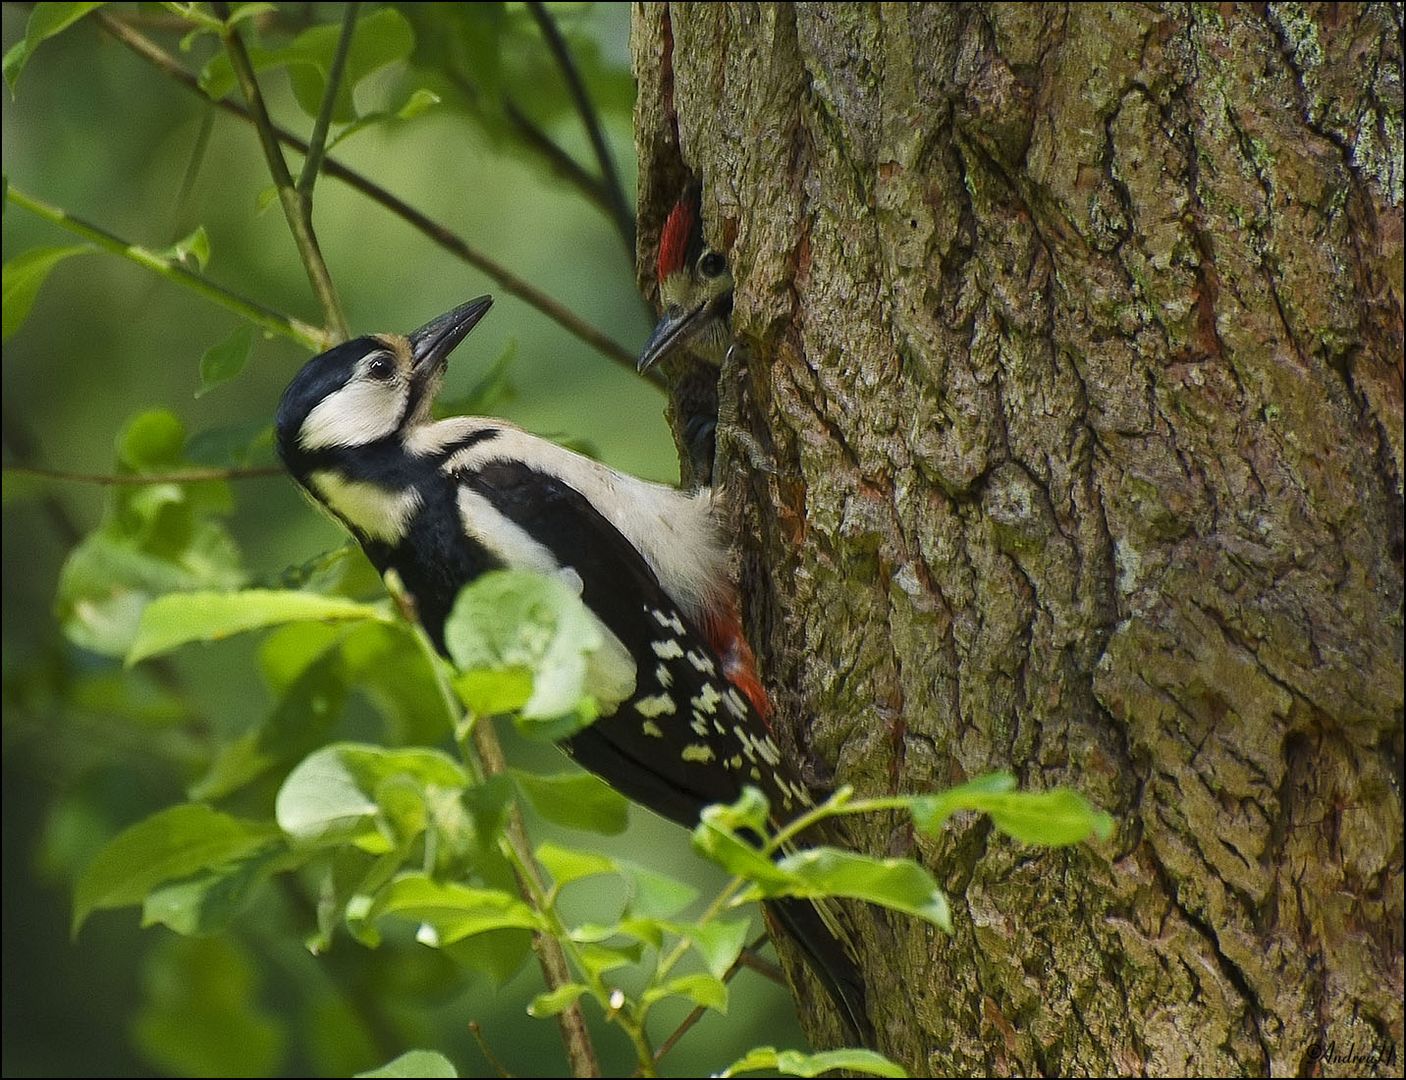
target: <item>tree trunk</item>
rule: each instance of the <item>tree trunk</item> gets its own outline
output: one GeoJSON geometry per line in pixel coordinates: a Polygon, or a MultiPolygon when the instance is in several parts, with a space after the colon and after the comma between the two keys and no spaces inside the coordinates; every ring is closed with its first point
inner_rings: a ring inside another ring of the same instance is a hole
{"type": "MultiPolygon", "coordinates": [[[[868,908],[852,907],[882,1049],[918,1073],[1344,1074],[1371,1069],[1363,1054],[1402,1055],[1403,507],[1402,63],[1400,6],[670,4],[637,6],[634,27],[644,277],[662,218],[690,175],[700,179],[709,241],[729,253],[737,285],[733,335],[749,347],[742,415],[772,456],[773,474],[736,462],[719,470],[739,510],[748,619],[787,734],[821,774],[870,794],[933,789],[1008,767],[1030,788],[1072,783],[1118,818],[1112,842],[1055,852],[1026,848],[965,820],[931,843],[895,819],[856,824],[848,840],[874,853],[917,853],[952,894],[956,935],[868,908]]],[[[818,986],[800,978],[804,1023],[819,1044],[838,1037],[818,986]]]]}

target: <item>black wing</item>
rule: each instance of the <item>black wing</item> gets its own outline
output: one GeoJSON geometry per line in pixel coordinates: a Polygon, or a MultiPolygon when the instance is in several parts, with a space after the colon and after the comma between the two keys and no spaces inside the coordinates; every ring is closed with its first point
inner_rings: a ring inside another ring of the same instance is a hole
{"type": "Polygon", "coordinates": [[[560,479],[521,462],[503,460],[455,478],[489,500],[497,510],[547,547],[560,565],[573,568],[583,583],[583,600],[637,660],[634,696],[567,742],[572,757],[622,793],[674,821],[692,827],[704,805],[735,800],[748,783],[762,788],[782,816],[804,798],[802,786],[749,702],[722,675],[722,665],[704,638],[663,589],[645,559],[583,495],[560,479]]]}

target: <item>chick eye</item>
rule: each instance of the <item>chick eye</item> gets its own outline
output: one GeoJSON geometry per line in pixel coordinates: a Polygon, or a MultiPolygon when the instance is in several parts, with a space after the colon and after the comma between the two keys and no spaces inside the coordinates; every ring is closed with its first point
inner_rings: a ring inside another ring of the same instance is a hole
{"type": "Polygon", "coordinates": [[[392,359],[387,354],[378,354],[369,361],[366,368],[367,376],[378,381],[386,381],[394,376],[396,368],[392,359]]]}
{"type": "Polygon", "coordinates": [[[708,278],[715,278],[721,275],[726,269],[726,259],[719,253],[712,251],[708,251],[701,256],[697,265],[700,274],[708,278]]]}

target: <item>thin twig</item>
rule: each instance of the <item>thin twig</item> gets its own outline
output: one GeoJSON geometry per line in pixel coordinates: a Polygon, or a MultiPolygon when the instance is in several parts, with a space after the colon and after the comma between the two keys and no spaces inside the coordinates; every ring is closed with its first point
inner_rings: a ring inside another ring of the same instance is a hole
{"type": "MultiPolygon", "coordinates": [[[[697,1005],[663,1042],[655,1053],[654,1059],[657,1064],[708,1011],[706,1006],[697,1005]]],[[[726,984],[745,966],[751,966],[747,958],[756,959],[755,951],[767,942],[769,936],[764,933],[754,941],[745,947],[723,975],[722,980],[726,984]]]]}
{"type": "MultiPolygon", "coordinates": [[[[578,1000],[557,1015],[569,1062],[575,1077],[594,1077],[600,1075],[598,1059],[578,1000]]],[[[532,896],[546,895],[548,889],[535,860],[520,809],[514,801],[510,806],[504,832],[515,855],[516,871],[524,878],[523,887],[532,896]]],[[[561,943],[549,933],[538,933],[535,937],[539,959],[546,975],[549,990],[555,990],[574,981],[561,943]]],[[[475,749],[486,773],[490,776],[505,774],[507,770],[506,760],[492,723],[481,718],[474,726],[472,736],[475,749]]]]}
{"type": "MultiPolygon", "coordinates": [[[[551,297],[466,243],[462,238],[364,176],[330,157],[324,159],[323,172],[344,182],[409,224],[437,245],[479,270],[508,292],[532,306],[609,359],[635,374],[636,355],[551,297]]],[[[100,10],[93,15],[106,32],[210,105],[196,78],[160,46],[121,21],[100,10]]],[[[249,112],[237,102],[222,99],[212,104],[246,122],[254,122],[249,112]]],[[[274,127],[279,141],[306,154],[308,144],[287,130],[274,127]]],[[[663,389],[665,385],[663,374],[656,367],[646,373],[647,379],[663,389]]]]}
{"type": "Polygon", "coordinates": [[[188,269],[179,262],[139,245],[132,244],[101,228],[27,194],[10,183],[6,200],[44,219],[90,241],[105,250],[133,261],[168,279],[184,285],[206,298],[245,318],[266,330],[289,338],[314,351],[322,351],[330,343],[321,329],[275,311],[239,295],[188,269]]]}
{"type": "Polygon", "coordinates": [[[580,194],[607,216],[612,226],[616,225],[615,210],[609,194],[601,180],[593,175],[555,142],[510,98],[504,98],[503,105],[505,115],[517,131],[524,146],[538,155],[551,171],[574,186],[580,194]]]}
{"type": "Polygon", "coordinates": [[[309,146],[297,184],[297,190],[305,201],[310,214],[313,189],[325,154],[328,135],[351,42],[355,31],[358,2],[349,2],[344,9],[342,26],[333,60],[328,74],[323,100],[309,142],[309,146]]]}
{"type": "Polygon", "coordinates": [[[106,486],[135,486],[161,484],[181,484],[225,480],[236,480],[273,477],[284,475],[284,469],[274,466],[191,469],[168,473],[130,474],[98,474],[52,469],[28,465],[8,464],[3,466],[4,475],[28,476],[43,479],[106,486]]]}
{"type": "Polygon", "coordinates": [[[737,963],[756,972],[765,978],[781,986],[787,986],[784,974],[779,966],[770,962],[750,951],[745,951],[739,955],[737,963]]]}
{"type": "Polygon", "coordinates": [[[508,1078],[514,1076],[500,1061],[490,1048],[482,1031],[481,1025],[477,1021],[469,1020],[468,1027],[470,1032],[487,1062],[497,1073],[499,1077],[508,1078]]]}
{"type": "Polygon", "coordinates": [[[528,6],[557,62],[592,146],[601,172],[602,179],[611,201],[617,224],[632,254],[635,246],[634,217],[622,187],[595,107],[569,49],[546,5],[538,0],[530,0],[528,6]]]}
{"type": "Polygon", "coordinates": [[[322,307],[326,330],[337,341],[347,340],[348,332],[340,302],[318,243],[311,219],[310,202],[296,186],[280,149],[278,134],[269,116],[248,54],[237,26],[230,23],[230,8],[226,0],[217,0],[212,5],[214,12],[225,21],[222,37],[235,74],[247,103],[270,174],[277,190],[289,228],[299,252],[314,293],[322,307]]]}

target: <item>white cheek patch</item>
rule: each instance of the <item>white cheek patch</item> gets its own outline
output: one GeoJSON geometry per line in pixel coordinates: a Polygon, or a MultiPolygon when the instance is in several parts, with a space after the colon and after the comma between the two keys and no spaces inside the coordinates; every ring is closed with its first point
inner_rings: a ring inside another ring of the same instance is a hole
{"type": "Polygon", "coordinates": [[[398,491],[367,482],[350,480],[335,472],[319,471],[311,475],[310,484],[327,507],[371,538],[393,544],[403,539],[422,502],[419,492],[413,487],[398,491]]]}
{"type": "Polygon", "coordinates": [[[408,397],[408,388],[399,382],[381,383],[358,378],[322,400],[310,411],[299,432],[299,444],[305,451],[332,447],[352,447],[364,445],[393,434],[400,425],[408,397]]]}

